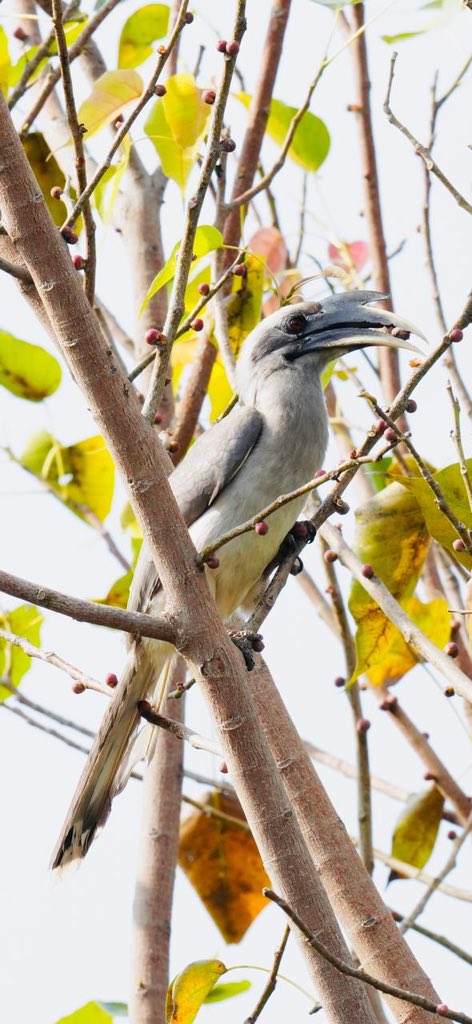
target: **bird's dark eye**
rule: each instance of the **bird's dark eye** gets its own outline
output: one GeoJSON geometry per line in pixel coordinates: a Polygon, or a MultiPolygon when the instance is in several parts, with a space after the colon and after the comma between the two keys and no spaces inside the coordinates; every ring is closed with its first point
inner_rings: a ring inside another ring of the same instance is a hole
{"type": "Polygon", "coordinates": [[[285,328],[289,333],[298,334],[303,331],[306,325],[306,320],[305,316],[301,314],[298,314],[291,317],[286,323],[285,328]]]}

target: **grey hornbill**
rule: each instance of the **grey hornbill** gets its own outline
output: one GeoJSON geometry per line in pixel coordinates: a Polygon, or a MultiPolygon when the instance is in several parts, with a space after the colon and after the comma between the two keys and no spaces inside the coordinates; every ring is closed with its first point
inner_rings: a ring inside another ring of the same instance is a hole
{"type": "MultiPolygon", "coordinates": [[[[199,438],[169,479],[197,550],[202,550],[226,532],[254,515],[283,492],[289,492],[308,481],[322,464],[328,439],[328,422],[320,376],[327,363],[355,349],[375,345],[412,348],[406,341],[387,332],[392,328],[421,334],[409,321],[370,304],[385,297],[375,292],[354,291],[284,307],[260,323],[243,344],[236,369],[238,401],[230,413],[199,438]]],[[[156,690],[163,695],[176,650],[167,643],[146,639],[137,642],[131,637],[127,661],[88,758],[52,860],[55,868],[85,855],[97,831],[106,818],[114,795],[123,787],[134,764],[150,750],[149,727],[138,729],[141,720],[136,704],[145,697],[152,700],[156,690]]],[[[303,505],[303,497],[284,506],[270,517],[270,530],[262,537],[252,530],[225,545],[218,553],[219,566],[205,571],[221,617],[226,621],[239,607],[249,611],[257,599],[266,568],[272,562],[303,505]]],[[[153,614],[164,610],[164,597],[150,553],[143,544],[131,590],[129,608],[153,614]]]]}

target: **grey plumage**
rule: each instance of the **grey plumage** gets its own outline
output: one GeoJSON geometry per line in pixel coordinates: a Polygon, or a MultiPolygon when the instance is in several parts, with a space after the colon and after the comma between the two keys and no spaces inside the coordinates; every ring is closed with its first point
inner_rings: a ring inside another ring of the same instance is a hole
{"type": "MultiPolygon", "coordinates": [[[[417,328],[395,315],[367,304],[384,297],[374,292],[353,292],[283,308],[261,323],[243,344],[236,370],[239,401],[229,415],[199,438],[169,480],[198,551],[258,512],[281,493],[288,492],[308,481],[323,462],[328,436],[328,423],[319,375],[328,362],[353,349],[371,345],[414,347],[381,331],[395,326],[419,334],[417,328]]],[[[145,696],[152,700],[160,677],[167,674],[176,651],[170,645],[151,640],[131,641],[127,662],[87,761],[53,857],[53,868],[85,855],[99,827],[106,818],[114,795],[123,787],[136,760],[146,752],[147,733],[137,736],[139,718],[135,704],[145,696]]],[[[270,529],[264,537],[252,531],[230,542],[218,552],[219,568],[205,571],[221,617],[227,619],[238,608],[250,610],[257,598],[266,569],[303,506],[302,498],[279,509],[270,519],[270,529]]],[[[163,612],[164,601],[158,578],[147,548],[143,545],[131,590],[129,608],[149,612],[163,612]]]]}

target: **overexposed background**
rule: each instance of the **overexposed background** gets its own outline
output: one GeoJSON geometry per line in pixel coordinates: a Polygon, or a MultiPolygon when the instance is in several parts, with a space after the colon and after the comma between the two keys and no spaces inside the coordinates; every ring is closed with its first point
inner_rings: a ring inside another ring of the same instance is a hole
{"type": "MultiPolygon", "coordinates": [[[[132,782],[116,803],[105,830],[78,873],[55,885],[46,867],[83,763],[83,757],[4,712],[0,717],[2,778],[1,961],[0,1006],[9,1024],[51,1024],[91,999],[127,1000],[132,903],[140,814],[140,785],[132,782]]],[[[369,30],[373,109],[389,250],[406,240],[403,252],[391,265],[396,309],[419,324],[433,345],[438,337],[421,238],[422,167],[410,146],[387,122],[382,110],[391,53],[381,34],[412,30],[427,20],[406,0],[387,5],[371,0],[367,16],[380,15],[369,30]]],[[[0,458],[0,565],[13,573],[86,598],[102,597],[122,571],[97,536],[16,466],[0,458]]],[[[329,751],[354,759],[351,714],[345,697],[331,683],[343,670],[342,653],[292,579],[264,627],[267,660],[302,734],[329,751]]],[[[327,122],[333,140],[330,155],[310,185],[303,271],[315,272],[310,254],[327,263],[327,241],[365,239],[362,181],[355,121],[346,108],[354,99],[350,54],[345,50],[323,76],[310,108],[327,122]]],[[[470,50],[471,13],[464,12],[448,23],[401,46],[392,106],[422,141],[427,138],[431,82],[438,69],[441,92],[453,81],[470,50]]],[[[173,975],[192,960],[219,957],[227,964],[269,965],[285,924],[278,910],[269,908],[258,918],[239,947],[226,946],[180,870],[177,877],[171,970],[173,975]]],[[[64,383],[53,397],[37,406],[0,392],[0,443],[20,454],[33,430],[47,429],[66,445],[96,433],[81,396],[64,369],[64,383]]],[[[400,699],[466,789],[471,787],[471,754],[458,700],[446,702],[429,675],[417,668],[399,686],[400,699]]],[[[332,12],[309,0],[295,0],[274,96],[297,107],[322,58],[332,26],[332,12]]],[[[467,217],[436,181],[433,186],[433,227],[439,273],[448,322],[456,319],[470,287],[470,240],[467,217]]],[[[118,634],[47,614],[41,642],[98,678],[121,668],[125,650],[118,634]]],[[[413,422],[415,442],[424,456],[439,466],[455,461],[444,369],[439,363],[417,392],[419,411],[413,422]]],[[[422,787],[422,767],[367,693],[362,700],[373,727],[369,733],[372,771],[412,791],[422,787]]],[[[459,189],[471,195],[470,87],[468,81],[451,99],[440,121],[437,160],[459,189]]],[[[215,35],[230,38],[234,2],[195,0],[195,23],[183,34],[182,67],[193,68],[200,43],[207,45],[199,82],[206,86],[221,66],[214,49],[215,35]]],[[[37,661],[21,686],[25,694],[95,728],[104,704],[98,694],[72,695],[67,677],[37,661]]],[[[97,232],[101,266],[98,293],[131,332],[135,314],[124,251],[112,229],[97,232]]],[[[466,1010],[470,984],[466,964],[412,932],[408,938],[447,1004],[466,1010]]],[[[22,338],[53,348],[8,277],[0,276],[0,326],[22,338]]],[[[255,83],[270,6],[269,0],[248,0],[248,27],[239,58],[249,92],[255,83]]],[[[465,946],[470,945],[470,906],[436,895],[430,903],[423,922],[465,946]]],[[[275,185],[285,237],[296,248],[302,180],[301,169],[288,162],[275,185]]],[[[243,971],[255,984],[247,995],[201,1011],[201,1021],[241,1022],[249,1013],[265,980],[261,974],[243,971]]],[[[263,1019],[304,1019],[312,1003],[281,981],[263,1019]]],[[[350,832],[356,832],[355,785],[326,769],[320,772],[350,832]]],[[[139,3],[125,0],[96,35],[111,68],[115,64],[120,27],[139,3]]],[[[375,844],[387,851],[399,805],[374,793],[375,844]]],[[[177,187],[168,185],[163,223],[167,252],[181,235],[182,207],[177,187]]],[[[386,893],[391,906],[408,912],[422,890],[414,882],[395,882],[386,893]]],[[[212,727],[196,687],[188,700],[188,722],[208,736],[212,727]]],[[[289,944],[281,972],[308,988],[309,984],[294,944],[289,944]]],[[[186,749],[186,766],[218,778],[216,758],[186,749]]],[[[343,385],[343,401],[357,426],[370,422],[351,385],[343,385]]],[[[125,496],[118,483],[109,527],[124,551],[129,544],[118,523],[125,496]]],[[[247,115],[234,100],[227,110],[233,136],[240,141],[247,115]]],[[[470,889],[470,854],[466,849],[450,881],[470,889]]],[[[448,853],[445,824],[427,871],[440,870],[448,853]]],[[[306,566],[324,586],[316,544],[306,552],[306,566]]],[[[472,366],[467,341],[456,350],[468,382],[472,366]]],[[[382,893],[385,889],[387,870],[377,864],[374,877],[382,893]]],[[[152,166],[152,146],[145,140],[137,144],[152,166]]],[[[466,453],[471,456],[470,423],[463,422],[466,453]]],[[[264,164],[269,167],[277,149],[267,142],[264,164]]],[[[0,13],[0,23],[12,28],[7,3],[0,13]]],[[[201,798],[202,789],[186,781],[184,791],[201,798]]],[[[262,198],[258,207],[269,226],[268,211],[262,198]]],[[[344,38],[336,35],[332,50],[340,48],[344,38]]],[[[353,515],[343,522],[346,532],[352,529],[353,515]]],[[[7,610],[16,603],[5,597],[1,602],[7,610]]],[[[326,466],[338,458],[334,451],[327,456],[326,466]]]]}

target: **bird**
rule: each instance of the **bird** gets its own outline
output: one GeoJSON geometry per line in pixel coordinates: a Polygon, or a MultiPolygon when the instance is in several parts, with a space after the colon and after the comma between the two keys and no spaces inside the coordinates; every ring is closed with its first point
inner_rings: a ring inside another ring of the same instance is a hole
{"type": "MultiPolygon", "coordinates": [[[[273,502],[282,493],[288,493],[309,481],[322,465],[328,441],[328,420],[320,376],[327,365],[345,354],[369,346],[418,349],[407,340],[412,332],[423,339],[420,330],[400,316],[374,304],[388,297],[375,291],[348,291],[285,306],[261,321],[243,342],[236,366],[237,401],[230,412],[198,438],[168,479],[198,552],[273,502]]],[[[123,788],[136,762],[149,752],[152,727],[143,726],[137,705],[144,698],[162,703],[178,651],[171,644],[148,638],[131,637],[125,666],[94,741],[53,854],[52,868],[62,868],[84,857],[109,814],[113,797],[123,788]]],[[[218,566],[204,570],[220,616],[225,622],[239,609],[248,614],[255,605],[282,543],[294,525],[305,501],[302,496],[273,512],[265,535],[252,530],[230,541],[218,551],[218,566]]],[[[152,615],[164,612],[164,595],[148,546],[143,543],[132,583],[128,608],[152,615]]]]}

